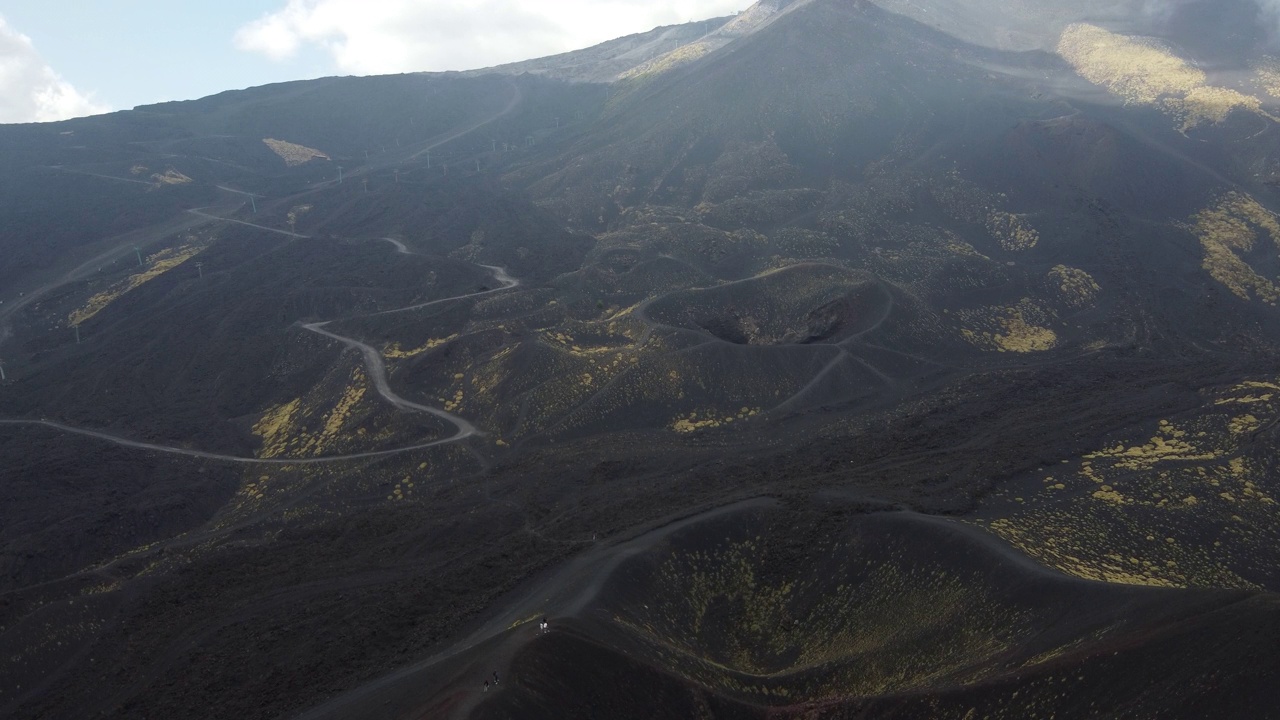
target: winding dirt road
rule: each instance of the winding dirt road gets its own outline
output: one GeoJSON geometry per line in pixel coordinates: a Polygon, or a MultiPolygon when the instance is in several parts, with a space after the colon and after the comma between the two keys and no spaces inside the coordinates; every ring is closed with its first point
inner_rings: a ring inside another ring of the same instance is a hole
{"type": "MultiPolygon", "coordinates": [[[[334,320],[301,325],[304,329],[338,341],[350,348],[358,350],[363,354],[366,370],[378,392],[387,402],[404,411],[430,414],[454,424],[459,430],[450,438],[432,443],[455,442],[480,433],[473,424],[465,419],[441,409],[410,401],[395,393],[389,386],[387,369],[382,353],[375,348],[354,338],[343,336],[326,329],[334,320]]],[[[504,269],[493,266],[481,266],[491,271],[502,287],[432,301],[411,306],[357,317],[371,317],[413,310],[451,301],[482,296],[516,287],[521,283],[506,273],[504,269]]],[[[391,240],[403,254],[412,254],[401,242],[391,240]]]]}
{"type": "MultiPolygon", "coordinates": [[[[197,458],[245,464],[294,465],[310,465],[343,461],[381,458],[461,441],[481,433],[470,421],[441,409],[409,401],[390,389],[385,361],[380,351],[354,338],[343,336],[326,329],[334,320],[303,325],[304,329],[335,340],[362,353],[366,370],[380,396],[395,407],[406,412],[427,413],[453,424],[458,430],[449,437],[430,442],[386,450],[315,458],[249,458],[132,440],[107,433],[45,420],[15,419],[0,419],[0,426],[38,426],[105,441],[126,447],[197,458]]],[[[492,294],[519,286],[521,282],[499,267],[480,265],[491,272],[500,287],[436,300],[411,306],[358,317],[369,317],[423,308],[443,303],[492,294]]],[[[188,212],[209,220],[225,221],[300,238],[306,236],[193,210],[188,212]]],[[[41,295],[75,277],[77,273],[100,260],[96,258],[71,272],[61,281],[42,288],[41,295]]],[[[414,254],[400,241],[388,238],[378,238],[393,244],[400,254],[414,254]]],[[[11,308],[0,318],[0,322],[39,296],[34,294],[16,307],[11,308]]],[[[0,342],[7,336],[7,328],[0,328],[0,342]]]]}
{"type": "MultiPolygon", "coordinates": [[[[385,361],[377,349],[354,338],[343,336],[326,329],[334,320],[301,325],[304,329],[334,340],[361,352],[367,372],[380,396],[401,411],[430,414],[451,423],[458,429],[452,436],[430,442],[382,451],[303,459],[250,458],[137,441],[102,432],[45,420],[15,419],[0,419],[2,426],[38,426],[105,441],[128,447],[196,458],[247,464],[306,465],[379,458],[461,441],[481,433],[470,421],[441,409],[409,401],[390,389],[385,361]]],[[[56,288],[82,278],[89,268],[120,252],[126,245],[115,248],[84,263],[56,281],[43,286],[6,308],[0,308],[0,345],[11,335],[7,320],[16,312],[56,288]]],[[[499,287],[352,318],[371,317],[413,311],[444,303],[493,294],[519,286],[520,282],[499,266],[477,265],[489,271],[499,287]]],[[[512,96],[504,109],[486,119],[432,140],[424,147],[407,157],[411,160],[435,148],[464,136],[512,112],[523,101],[523,91],[512,81],[512,96]]],[[[306,235],[203,212],[208,208],[196,208],[186,212],[200,219],[177,224],[182,229],[209,222],[228,222],[298,239],[308,239],[306,235]]],[[[401,241],[391,238],[377,238],[392,244],[399,254],[415,254],[401,241]]],[[[352,177],[401,161],[366,166],[351,174],[352,177]]],[[[90,173],[80,173],[112,180],[140,181],[90,173]]],[[[221,190],[241,195],[252,194],[218,185],[221,190]]],[[[80,172],[59,167],[66,172],[80,172]]]]}

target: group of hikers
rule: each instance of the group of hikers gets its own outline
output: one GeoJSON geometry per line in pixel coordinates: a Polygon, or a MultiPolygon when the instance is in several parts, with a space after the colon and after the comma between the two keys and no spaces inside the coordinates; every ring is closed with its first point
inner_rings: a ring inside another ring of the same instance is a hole
{"type": "MultiPolygon", "coordinates": [[[[547,618],[544,617],[539,623],[539,634],[543,634],[549,631],[549,624],[547,618]]],[[[496,687],[499,683],[499,673],[495,670],[492,675],[492,685],[496,687]]],[[[483,688],[482,692],[487,692],[490,687],[490,681],[486,678],[483,683],[483,688]]]]}

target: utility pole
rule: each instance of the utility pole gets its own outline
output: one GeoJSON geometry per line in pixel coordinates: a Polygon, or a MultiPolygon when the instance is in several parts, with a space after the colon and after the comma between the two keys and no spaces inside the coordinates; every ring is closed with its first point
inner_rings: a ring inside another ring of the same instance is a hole
{"type": "Polygon", "coordinates": [[[136,246],[134,247],[137,258],[139,268],[143,266],[143,262],[142,258],[140,254],[140,248],[136,246]]]}
{"type": "Polygon", "coordinates": [[[343,183],[343,169],[341,165],[337,166],[338,172],[338,183],[341,184],[343,183]]]}
{"type": "Polygon", "coordinates": [[[76,345],[80,344],[81,340],[80,339],[80,333],[78,324],[73,326],[75,331],[76,345]]]}
{"type": "Polygon", "coordinates": [[[362,182],[364,193],[367,194],[368,192],[368,184],[367,179],[363,179],[362,182]]]}
{"type": "Polygon", "coordinates": [[[195,264],[197,268],[199,274],[199,278],[202,279],[203,278],[203,274],[202,267],[203,263],[201,262],[196,262],[195,264]]]}
{"type": "Polygon", "coordinates": [[[257,214],[256,200],[254,195],[250,194],[251,203],[254,214],[257,214]]]}
{"type": "Polygon", "coordinates": [[[497,141],[493,139],[492,144],[492,152],[496,153],[497,151],[496,147],[497,145],[497,141]]]}

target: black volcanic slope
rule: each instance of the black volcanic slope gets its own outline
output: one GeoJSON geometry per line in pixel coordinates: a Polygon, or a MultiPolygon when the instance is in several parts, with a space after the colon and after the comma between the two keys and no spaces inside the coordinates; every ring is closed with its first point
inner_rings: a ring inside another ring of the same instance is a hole
{"type": "MultiPolygon", "coordinates": [[[[830,499],[815,507],[786,509],[757,502],[635,539],[626,549],[558,581],[551,632],[543,635],[527,617],[489,644],[399,678],[364,698],[363,708],[380,701],[431,718],[479,701],[469,718],[700,717],[926,717],[949,716],[1028,717],[1035,713],[1084,716],[1127,707],[1164,717],[1199,717],[1214,707],[1228,713],[1259,707],[1275,696],[1270,671],[1263,662],[1280,631],[1280,605],[1274,595],[1231,591],[1175,591],[1101,584],[1050,573],[963,523],[904,513],[852,514],[830,499]],[[508,679],[480,699],[458,682],[474,683],[486,661],[508,679]],[[423,679],[448,676],[465,667],[452,683],[424,690],[423,679]],[[1204,660],[1188,664],[1187,651],[1204,660]]],[[[313,717],[355,717],[335,703],[313,717]]]]}
{"type": "Polygon", "coordinates": [[[731,19],[681,26],[490,72],[335,79],[283,84],[62,123],[0,127],[0,696],[2,717],[521,717],[1267,717],[1274,702],[1280,431],[1280,162],[1280,69],[1264,17],[1252,0],[1146,2],[765,0],[731,19]],[[479,685],[499,669],[500,690],[479,685]]]}

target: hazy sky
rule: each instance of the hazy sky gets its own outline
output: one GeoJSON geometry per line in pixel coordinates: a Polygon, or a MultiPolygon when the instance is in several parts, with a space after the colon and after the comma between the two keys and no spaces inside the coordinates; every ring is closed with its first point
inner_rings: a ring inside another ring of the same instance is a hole
{"type": "Polygon", "coordinates": [[[6,0],[0,7],[0,122],[46,121],[127,108],[167,100],[190,99],[228,90],[281,81],[335,75],[395,73],[408,71],[469,69],[562,52],[663,25],[730,14],[752,5],[751,0],[208,0],[6,0]]]}

